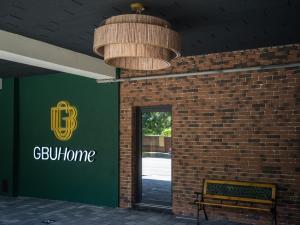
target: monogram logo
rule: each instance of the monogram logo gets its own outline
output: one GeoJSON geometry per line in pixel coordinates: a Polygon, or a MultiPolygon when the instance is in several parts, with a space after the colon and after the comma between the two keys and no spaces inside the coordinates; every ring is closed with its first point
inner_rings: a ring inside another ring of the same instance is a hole
{"type": "Polygon", "coordinates": [[[70,105],[69,102],[65,101],[59,101],[56,107],[51,107],[51,130],[53,131],[55,136],[58,140],[65,141],[69,140],[72,136],[73,132],[76,130],[77,126],[77,111],[75,107],[70,105]]]}

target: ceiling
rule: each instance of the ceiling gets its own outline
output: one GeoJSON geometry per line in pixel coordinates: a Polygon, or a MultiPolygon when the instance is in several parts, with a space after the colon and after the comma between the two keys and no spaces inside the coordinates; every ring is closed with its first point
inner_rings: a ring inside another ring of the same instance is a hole
{"type": "MultiPolygon", "coordinates": [[[[182,35],[182,52],[184,56],[262,47],[295,43],[300,42],[300,0],[294,0],[177,0],[146,0],[141,2],[146,6],[146,14],[158,16],[167,20],[172,24],[173,28],[182,35]]],[[[20,0],[0,0],[0,29],[19,34],[75,51],[97,57],[92,50],[94,29],[100,25],[103,20],[111,16],[130,12],[129,4],[133,1],[122,0],[20,0]]],[[[22,65],[15,63],[0,60],[0,77],[50,73],[50,71],[22,65]]]]}

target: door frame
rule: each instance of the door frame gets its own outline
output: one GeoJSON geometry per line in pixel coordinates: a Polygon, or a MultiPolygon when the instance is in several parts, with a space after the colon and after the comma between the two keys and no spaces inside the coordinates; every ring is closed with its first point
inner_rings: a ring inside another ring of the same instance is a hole
{"type": "MultiPolygon", "coordinates": [[[[136,108],[136,147],[137,151],[136,158],[136,167],[137,171],[136,176],[136,187],[135,202],[137,203],[141,203],[142,197],[142,113],[151,112],[167,112],[171,113],[171,132],[172,130],[172,105],[155,105],[153,106],[141,106],[136,108]]],[[[171,208],[172,206],[172,199],[173,195],[172,188],[172,154],[171,157],[171,208]]],[[[171,136],[171,147],[172,145],[172,134],[171,136]]]]}

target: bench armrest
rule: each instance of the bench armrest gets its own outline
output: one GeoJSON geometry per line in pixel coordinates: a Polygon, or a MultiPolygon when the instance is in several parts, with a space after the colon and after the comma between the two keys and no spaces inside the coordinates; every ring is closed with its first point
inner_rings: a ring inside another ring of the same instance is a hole
{"type": "Polygon", "coordinates": [[[202,198],[202,192],[194,192],[195,196],[196,194],[196,200],[195,198],[194,202],[196,205],[202,198]]]}

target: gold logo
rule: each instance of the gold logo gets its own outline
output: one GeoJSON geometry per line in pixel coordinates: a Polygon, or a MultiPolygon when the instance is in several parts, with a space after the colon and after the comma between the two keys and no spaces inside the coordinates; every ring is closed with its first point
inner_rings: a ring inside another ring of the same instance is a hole
{"type": "Polygon", "coordinates": [[[76,130],[77,126],[77,111],[75,107],[70,105],[69,102],[65,101],[59,101],[56,107],[51,107],[51,129],[54,133],[57,139],[58,139],[62,141],[66,141],[70,139],[74,131],[76,130]]]}

